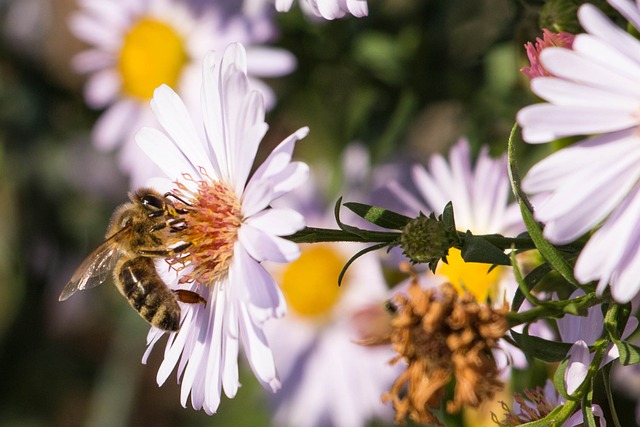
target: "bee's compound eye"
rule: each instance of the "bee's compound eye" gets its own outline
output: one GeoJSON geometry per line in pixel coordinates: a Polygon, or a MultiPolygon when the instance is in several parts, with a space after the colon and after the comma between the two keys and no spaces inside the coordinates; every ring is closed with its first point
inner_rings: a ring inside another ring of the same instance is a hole
{"type": "Polygon", "coordinates": [[[160,210],[164,209],[165,203],[163,199],[155,195],[151,194],[146,194],[140,198],[141,203],[146,207],[155,209],[160,210]]]}

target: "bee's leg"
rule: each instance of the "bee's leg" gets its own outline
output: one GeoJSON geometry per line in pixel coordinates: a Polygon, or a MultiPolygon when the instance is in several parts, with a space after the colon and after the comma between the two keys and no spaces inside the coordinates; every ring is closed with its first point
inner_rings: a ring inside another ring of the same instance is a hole
{"type": "Polygon", "coordinates": [[[169,257],[181,252],[188,248],[193,244],[190,242],[185,242],[175,247],[164,249],[146,249],[142,248],[137,250],[137,253],[142,256],[149,257],[169,257]]]}
{"type": "Polygon", "coordinates": [[[172,232],[177,232],[182,231],[187,228],[187,223],[185,219],[179,217],[177,218],[172,218],[165,221],[165,222],[154,225],[150,230],[151,233],[161,230],[169,226],[172,232]]]}
{"type": "Polygon", "coordinates": [[[206,308],[207,300],[195,292],[187,290],[178,289],[173,291],[176,296],[177,300],[181,302],[191,304],[195,304],[202,303],[206,308]]]}

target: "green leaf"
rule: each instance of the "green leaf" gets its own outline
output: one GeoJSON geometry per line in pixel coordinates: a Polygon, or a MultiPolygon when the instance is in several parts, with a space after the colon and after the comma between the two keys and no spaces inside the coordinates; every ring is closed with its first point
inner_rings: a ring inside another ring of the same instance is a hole
{"type": "Polygon", "coordinates": [[[338,199],[334,208],[334,214],[338,227],[342,230],[360,237],[364,238],[366,231],[343,223],[340,219],[340,210],[342,202],[342,197],[338,198],[338,199]]]}
{"type": "Polygon", "coordinates": [[[343,205],[362,218],[371,223],[384,228],[400,230],[411,220],[411,218],[383,208],[368,205],[355,202],[348,202],[343,205]]]}
{"type": "Polygon", "coordinates": [[[461,251],[461,255],[465,262],[473,262],[490,264],[495,265],[511,265],[509,257],[501,250],[482,237],[475,236],[468,230],[465,235],[461,251]]]}
{"type": "Polygon", "coordinates": [[[620,363],[626,366],[640,363],[640,348],[628,342],[616,339],[612,339],[614,343],[618,349],[620,356],[620,363]]]}
{"type": "Polygon", "coordinates": [[[451,201],[449,201],[444,208],[443,211],[442,216],[441,214],[443,225],[444,223],[448,230],[456,230],[456,229],[453,206],[451,201]]]}
{"type": "Polygon", "coordinates": [[[341,286],[342,281],[347,270],[352,263],[360,257],[370,252],[383,248],[388,245],[385,243],[379,243],[381,244],[374,245],[366,248],[358,252],[349,259],[342,269],[339,275],[338,280],[338,286],[341,286]]]}
{"type": "Polygon", "coordinates": [[[521,334],[511,330],[510,332],[514,340],[523,351],[529,355],[545,362],[557,362],[564,359],[572,344],[547,340],[539,337],[529,335],[525,333],[521,334]]]}
{"type": "MultiPolygon", "coordinates": [[[[523,284],[527,292],[534,288],[552,269],[551,265],[549,263],[545,263],[538,266],[527,275],[523,280],[523,284]]],[[[512,310],[517,312],[520,308],[525,299],[524,290],[519,287],[514,296],[512,303],[512,310]]],[[[516,277],[521,276],[518,269],[516,277]]],[[[514,273],[516,273],[516,265],[514,265],[514,273]]]]}
{"type": "Polygon", "coordinates": [[[509,140],[508,147],[508,153],[509,173],[513,192],[520,206],[521,213],[528,232],[530,236],[540,253],[559,273],[565,280],[577,287],[578,283],[574,277],[571,264],[568,261],[556,248],[543,237],[542,230],[533,215],[533,208],[527,197],[520,187],[520,178],[515,159],[515,147],[513,142],[517,125],[513,127],[509,140]]]}
{"type": "Polygon", "coordinates": [[[567,400],[576,401],[575,399],[568,395],[565,384],[565,372],[568,366],[569,357],[565,357],[560,363],[557,368],[554,374],[553,379],[554,386],[558,392],[563,398],[567,400]]]}

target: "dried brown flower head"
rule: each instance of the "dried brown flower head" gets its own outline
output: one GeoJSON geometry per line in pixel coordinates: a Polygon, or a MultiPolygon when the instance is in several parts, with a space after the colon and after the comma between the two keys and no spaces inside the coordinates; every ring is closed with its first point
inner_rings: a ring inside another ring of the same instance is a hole
{"type": "Polygon", "coordinates": [[[498,379],[498,370],[491,351],[508,329],[505,315],[508,311],[506,305],[499,309],[495,309],[485,304],[479,304],[469,292],[460,295],[450,283],[438,288],[423,290],[414,278],[405,295],[396,295],[395,300],[398,310],[391,322],[393,329],[391,340],[394,350],[399,354],[391,363],[403,360],[408,364],[407,369],[397,378],[390,391],[383,396],[383,401],[392,401],[396,414],[396,422],[401,423],[409,416],[414,421],[427,424],[442,425],[432,411],[441,406],[446,386],[455,379],[453,399],[446,402],[446,410],[450,413],[458,412],[464,406],[477,407],[483,402],[491,399],[503,385],[498,379]]]}

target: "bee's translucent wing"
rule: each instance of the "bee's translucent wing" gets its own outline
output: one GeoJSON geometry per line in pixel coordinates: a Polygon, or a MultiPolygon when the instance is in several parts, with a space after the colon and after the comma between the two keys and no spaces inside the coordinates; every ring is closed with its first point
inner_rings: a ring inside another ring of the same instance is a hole
{"type": "Polygon", "coordinates": [[[105,241],[88,256],[84,260],[75,272],[60,294],[59,301],[63,301],[67,299],[77,291],[95,287],[103,283],[106,279],[109,273],[113,268],[119,257],[117,256],[119,251],[117,243],[127,229],[125,228],[120,230],[105,241]]]}

